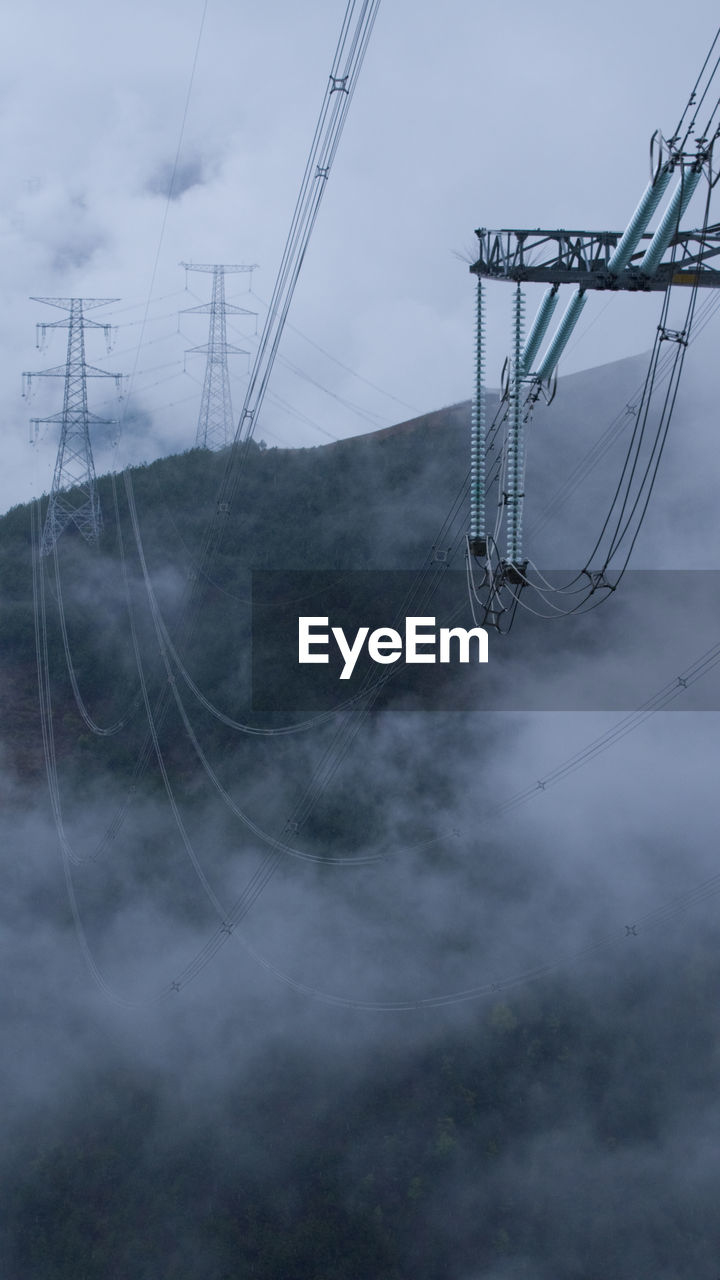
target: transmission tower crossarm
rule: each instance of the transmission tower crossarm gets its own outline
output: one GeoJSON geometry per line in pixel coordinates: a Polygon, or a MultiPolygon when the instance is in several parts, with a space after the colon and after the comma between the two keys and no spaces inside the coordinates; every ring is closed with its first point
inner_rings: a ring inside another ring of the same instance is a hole
{"type": "Polygon", "coordinates": [[[67,364],[53,367],[49,369],[38,371],[23,371],[22,377],[29,379],[37,377],[65,377],[67,370],[67,364]]]}
{"type": "MultiPolygon", "coordinates": [[[[208,273],[214,273],[218,268],[218,264],[208,264],[188,263],[181,261],[179,265],[183,267],[186,271],[198,271],[208,273]]],[[[251,272],[257,269],[258,264],[221,264],[223,273],[251,272]]]]}
{"type": "MultiPolygon", "coordinates": [[[[117,298],[84,298],[80,299],[70,298],[54,298],[35,296],[31,296],[30,300],[57,307],[70,312],[74,303],[82,302],[83,317],[86,310],[116,303],[121,300],[117,298]]],[[[94,326],[96,322],[84,320],[84,327],[94,326]]]]}
{"type": "MultiPolygon", "coordinates": [[[[180,314],[212,314],[212,302],[210,302],[191,307],[182,309],[180,314]]],[[[224,305],[225,314],[248,315],[256,315],[257,313],[245,308],[229,303],[226,301],[224,305]]]]}
{"type": "MultiPolygon", "coordinates": [[[[64,410],[41,418],[34,418],[30,420],[34,423],[46,423],[50,424],[57,423],[62,423],[64,419],[64,410]]],[[[90,425],[111,425],[118,420],[101,417],[88,412],[87,416],[87,420],[90,425]]]]}
{"type": "MultiPolygon", "coordinates": [[[[82,367],[85,377],[108,377],[113,378],[117,382],[122,378],[121,374],[106,370],[90,365],[83,361],[82,367]]],[[[26,373],[22,376],[29,377],[65,377],[67,372],[67,364],[45,370],[26,373]]]]}
{"type": "MultiPolygon", "coordinates": [[[[690,283],[709,288],[720,288],[720,263],[715,267],[711,261],[720,257],[720,223],[704,229],[678,231],[676,213],[669,216],[670,232],[659,258],[672,249],[681,249],[682,266],[671,260],[657,262],[652,271],[642,265],[645,253],[654,238],[650,233],[642,233],[627,265],[618,271],[611,270],[610,263],[624,233],[619,232],[553,229],[528,229],[478,230],[479,255],[469,272],[483,278],[523,283],[574,284],[588,290],[665,291],[670,283],[690,283]]],[[[687,174],[686,184],[693,175],[687,174]]]]}
{"type": "MultiPolygon", "coordinates": [[[[213,354],[215,347],[209,343],[206,343],[186,349],[185,354],[213,354]]],[[[248,354],[248,351],[235,346],[229,343],[225,343],[224,349],[225,354],[248,354]]]]}
{"type": "MultiPolygon", "coordinates": [[[[49,329],[64,328],[69,328],[69,318],[51,322],[41,322],[38,327],[44,331],[49,329]]],[[[86,329],[93,328],[108,331],[111,327],[109,323],[96,322],[83,317],[83,327],[86,329]]]]}

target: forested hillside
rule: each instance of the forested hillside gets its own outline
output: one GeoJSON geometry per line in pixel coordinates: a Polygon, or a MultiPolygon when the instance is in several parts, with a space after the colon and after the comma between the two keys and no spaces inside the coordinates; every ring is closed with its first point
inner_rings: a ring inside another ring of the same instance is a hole
{"type": "MultiPolygon", "coordinates": [[[[720,1257],[717,1142],[718,951],[714,909],[713,715],[658,718],[555,790],[504,816],[497,805],[606,726],[608,718],[387,710],[370,716],[337,745],[353,713],[300,734],[251,736],[223,723],[183,687],[187,724],[171,700],[123,482],[99,481],[105,533],[97,552],[68,534],[42,566],[60,814],[51,814],[40,729],[29,508],[16,507],[0,520],[0,640],[4,887],[2,913],[3,1118],[0,1270],[3,1280],[585,1280],[714,1280],[720,1257]],[[94,734],[72,694],[60,621],[61,600],[74,675],[87,713],[114,734],[94,734]],[[210,956],[209,941],[238,900],[249,905],[210,956]],[[687,911],[667,907],[692,884],[704,885],[687,911]],[[140,677],[156,717],[157,746],[150,739],[140,677]],[[58,825],[73,856],[59,858],[58,825]],[[137,664],[127,604],[143,661],[137,664]]],[[[133,469],[131,478],[146,562],[163,617],[206,701],[259,728],[278,730],[282,715],[252,716],[249,595],[252,569],[419,569],[466,480],[469,405],[459,405],[376,434],[312,449],[251,448],[216,557],[203,563],[199,551],[227,458],[197,450],[133,469]],[[196,605],[192,630],[182,630],[190,590],[196,605]]],[[[528,514],[537,517],[561,476],[555,446],[563,438],[569,470],[643,375],[640,360],[564,380],[555,419],[538,416],[528,514]]],[[[576,676],[624,641],[619,611],[568,639],[527,622],[525,649],[551,679],[576,676]]],[[[572,564],[573,542],[592,522],[587,493],[570,501],[537,543],[554,568],[572,564]]]]}

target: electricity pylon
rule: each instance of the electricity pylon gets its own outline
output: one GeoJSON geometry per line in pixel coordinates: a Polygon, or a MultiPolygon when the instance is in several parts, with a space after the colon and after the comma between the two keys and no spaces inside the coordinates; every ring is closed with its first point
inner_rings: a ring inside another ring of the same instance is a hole
{"type": "Polygon", "coordinates": [[[188,349],[187,354],[202,353],[207,355],[206,367],[196,437],[197,447],[219,450],[227,446],[235,436],[227,356],[249,353],[227,342],[226,335],[226,314],[250,315],[254,313],[225,301],[224,274],[252,271],[255,267],[242,265],[180,263],[185,269],[213,274],[212,297],[210,302],[186,309],[181,314],[201,313],[210,314],[209,341],[205,344],[188,349]]]}
{"type": "Polygon", "coordinates": [[[32,377],[63,377],[65,381],[63,410],[48,417],[31,420],[35,427],[42,423],[61,423],[60,440],[40,550],[40,555],[48,555],[69,524],[74,524],[85,540],[91,544],[97,542],[102,528],[102,523],[89,430],[91,424],[103,424],[112,421],[98,417],[88,411],[86,381],[88,377],[113,377],[119,386],[121,376],[88,365],[85,360],[84,328],[102,329],[109,344],[110,325],[95,322],[85,317],[84,310],[119,301],[118,299],[49,298],[35,297],[31,299],[69,311],[67,319],[37,325],[43,339],[48,329],[61,328],[69,329],[66,365],[23,375],[28,390],[32,377]]]}

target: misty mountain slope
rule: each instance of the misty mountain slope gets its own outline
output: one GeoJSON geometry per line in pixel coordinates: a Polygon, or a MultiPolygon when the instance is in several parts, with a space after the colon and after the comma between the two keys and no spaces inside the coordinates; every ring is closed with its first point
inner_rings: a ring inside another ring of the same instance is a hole
{"type": "MultiPolygon", "coordinates": [[[[664,670],[682,670],[675,642],[702,648],[713,614],[696,615],[700,633],[645,652],[664,609],[639,577],[576,630],[524,620],[492,651],[490,667],[518,693],[515,713],[383,711],[359,726],[307,820],[288,840],[318,862],[284,856],[239,926],[194,980],[154,1002],[216,932],[219,919],[186,854],[155,762],[131,784],[145,736],[109,480],[100,481],[106,533],[97,555],[71,536],[59,543],[60,582],[78,685],[100,724],[128,713],[127,730],[97,739],[79,717],[65,669],[52,560],[46,564],[49,657],[63,820],[74,850],[86,860],[71,872],[88,946],[112,994],[108,999],[91,980],[71,918],[39,750],[27,508],[16,508],[0,521],[4,892],[1,909],[3,1118],[0,1272],[10,1280],[260,1278],[264,1280],[606,1280],[714,1280],[719,1255],[717,1126],[716,718],[714,714],[661,714],[557,786],[501,816],[495,808],[617,720],[611,713],[523,712],[538,683],[547,691],[594,689],[635,660],[618,706],[636,705],[664,670]],[[339,866],[326,860],[378,855],[380,861],[339,866]],[[406,1001],[403,1012],[363,1006],[406,1001]],[[697,883],[697,902],[675,901],[697,883]]],[[[201,689],[235,716],[248,711],[251,568],[414,568],[422,563],[467,473],[469,407],[463,404],[373,435],[309,450],[253,449],[185,658],[201,689]]],[[[195,451],[134,470],[132,479],[147,560],[161,608],[172,633],[224,463],[222,457],[195,451]]],[[[276,837],[336,739],[336,723],[294,738],[249,738],[220,725],[188,696],[187,713],[220,782],[260,828],[276,837]]],[[[172,707],[159,727],[164,760],[187,837],[224,911],[243,898],[265,867],[268,845],[222,804],[172,707]]],[[[644,371],[640,359],[562,380],[556,403],[529,430],[528,508],[543,498],[624,404],[644,371]]],[[[545,528],[550,567],[575,565],[573,539],[586,533],[619,461],[614,453],[593,471],[590,490],[545,528]]],[[[151,697],[166,686],[120,484],[119,503],[134,614],[151,697]]],[[[688,478],[691,426],[706,413],[694,383],[678,406],[679,452],[654,529],[680,508],[688,478]]],[[[702,505],[706,541],[718,514],[702,505]]]]}
{"type": "MultiPolygon", "coordinates": [[[[419,418],[393,428],[314,449],[286,450],[252,448],[206,591],[215,623],[204,628],[201,649],[205,667],[217,673],[226,665],[222,650],[232,645],[233,594],[249,598],[251,568],[411,568],[423,562],[466,479],[468,466],[469,403],[419,418]]],[[[148,562],[170,611],[191,572],[224,467],[224,456],[192,451],[134,470],[132,476],[148,562]]],[[[564,380],[550,418],[540,411],[529,432],[528,517],[530,523],[546,492],[554,494],[561,458],[570,469],[630,394],[643,372],[642,360],[632,360],[564,380]],[[548,448],[546,417],[553,425],[548,448]]],[[[58,546],[65,578],[79,598],[67,600],[74,643],[87,658],[88,695],[102,698],[100,653],[106,662],[132,668],[126,629],[122,642],[123,589],[117,568],[105,569],[106,559],[117,565],[118,546],[111,490],[106,478],[98,483],[105,527],[100,556],[88,562],[73,539],[63,538],[58,546]],[[116,649],[112,659],[103,645],[116,649]],[[91,592],[101,589],[102,603],[91,592]]],[[[33,637],[30,614],[29,516],[26,508],[16,508],[0,519],[0,650],[17,667],[11,687],[18,690],[26,719],[34,696],[33,637]]],[[[137,579],[139,572],[121,483],[119,492],[123,537],[137,579]]],[[[565,511],[559,511],[551,523],[555,545],[573,546],[565,511]]],[[[12,736],[16,751],[31,751],[26,730],[12,736]]],[[[607,490],[613,479],[612,459],[601,472],[607,490]]],[[[555,554],[545,567],[576,566],[555,554]]],[[[59,654],[58,634],[49,637],[55,659],[59,654]]],[[[590,507],[581,498],[580,510],[585,521],[590,507]]],[[[497,401],[491,395],[487,411],[492,417],[497,401]]],[[[592,483],[599,488],[602,482],[595,472],[592,483]]],[[[246,622],[236,622],[246,635],[246,622]]],[[[236,640],[235,650],[248,649],[236,640]]]]}

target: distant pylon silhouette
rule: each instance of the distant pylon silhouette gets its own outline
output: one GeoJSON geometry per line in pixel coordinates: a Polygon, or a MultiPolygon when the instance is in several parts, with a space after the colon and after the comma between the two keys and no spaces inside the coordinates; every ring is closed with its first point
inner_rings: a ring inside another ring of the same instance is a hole
{"type": "Polygon", "coordinates": [[[234,426],[227,356],[249,353],[227,342],[226,335],[226,314],[256,314],[225,301],[224,274],[253,271],[254,267],[242,265],[180,263],[187,270],[213,273],[212,298],[210,302],[182,310],[182,314],[210,314],[209,341],[205,344],[188,349],[187,354],[202,353],[207,355],[206,368],[196,435],[196,446],[216,450],[226,447],[234,437],[234,426]]]}
{"type": "Polygon", "coordinates": [[[84,328],[102,329],[108,343],[111,325],[87,320],[84,310],[120,301],[116,298],[100,299],[34,297],[30,299],[69,311],[67,319],[37,325],[42,338],[48,329],[65,328],[69,329],[66,364],[62,366],[23,375],[28,388],[33,377],[65,377],[63,410],[48,417],[31,420],[35,427],[42,423],[61,423],[60,439],[47,513],[41,541],[40,554],[47,556],[69,524],[73,524],[88,543],[96,543],[103,528],[89,430],[91,424],[109,423],[113,420],[98,417],[88,411],[86,381],[88,377],[113,377],[118,385],[122,376],[88,365],[85,361],[84,328]]]}

